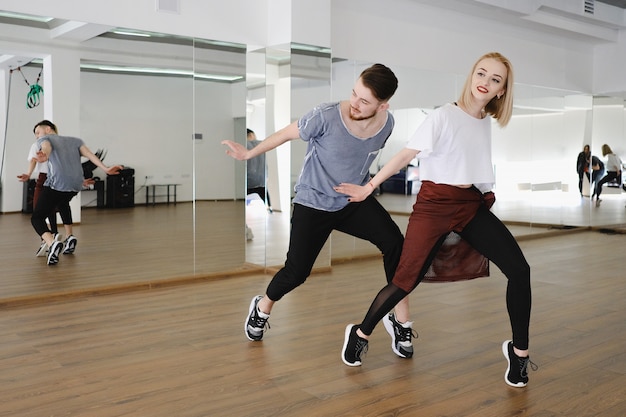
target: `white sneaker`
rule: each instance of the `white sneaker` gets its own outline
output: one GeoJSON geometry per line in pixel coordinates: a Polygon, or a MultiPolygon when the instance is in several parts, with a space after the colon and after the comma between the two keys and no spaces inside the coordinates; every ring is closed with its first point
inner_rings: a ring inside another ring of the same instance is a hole
{"type": "Polygon", "coordinates": [[[36,252],[35,256],[37,257],[41,257],[45,256],[48,251],[48,246],[47,244],[43,239],[40,246],[36,252]]]}
{"type": "Polygon", "coordinates": [[[248,241],[252,241],[254,239],[254,235],[251,228],[246,225],[246,240],[248,241]]]}

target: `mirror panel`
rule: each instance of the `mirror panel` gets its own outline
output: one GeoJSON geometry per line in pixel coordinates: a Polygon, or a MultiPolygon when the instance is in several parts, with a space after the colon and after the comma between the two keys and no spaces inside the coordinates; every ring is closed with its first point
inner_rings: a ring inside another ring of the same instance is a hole
{"type": "Polygon", "coordinates": [[[194,193],[195,273],[202,274],[241,268],[245,262],[245,164],[226,156],[221,140],[231,138],[245,145],[246,113],[246,49],[244,45],[211,42],[194,39],[193,114],[193,140],[189,140],[193,145],[194,193]]]}
{"type": "MultiPolygon", "coordinates": [[[[134,170],[132,197],[133,207],[97,208],[97,191],[84,190],[79,196],[79,203],[88,214],[76,229],[85,236],[81,250],[88,254],[92,245],[123,245],[132,255],[114,260],[103,257],[89,258],[90,271],[98,269],[102,262],[102,282],[113,286],[116,282],[106,264],[125,272],[118,277],[126,283],[132,280],[151,281],[242,269],[245,263],[244,212],[245,199],[244,168],[225,155],[220,140],[245,137],[246,95],[245,81],[246,65],[245,45],[134,31],[130,29],[115,29],[73,44],[65,41],[61,49],[52,38],[43,47],[37,39],[48,39],[46,26],[21,30],[24,40],[18,43],[2,42],[0,51],[10,54],[23,53],[18,62],[21,70],[31,83],[40,75],[45,97],[55,93],[61,95],[63,91],[54,74],[49,75],[44,68],[48,60],[71,59],[81,64],[80,80],[70,80],[80,86],[78,131],[60,124],[60,133],[81,137],[92,150],[105,149],[105,164],[121,163],[134,170]],[[98,217],[109,218],[115,214],[127,223],[119,231],[107,230],[115,239],[105,244],[89,234],[100,229],[94,223],[98,217]],[[154,207],[146,192],[150,184],[176,184],[176,205],[172,188],[169,195],[171,203],[166,205],[166,187],[157,188],[154,207]]],[[[19,212],[22,207],[22,183],[17,182],[12,174],[25,172],[28,150],[33,141],[32,126],[44,117],[44,104],[28,110],[24,105],[28,88],[18,72],[9,72],[8,65],[4,72],[6,85],[12,87],[5,159],[3,182],[2,211],[19,212]]],[[[31,227],[23,233],[36,239],[31,227]]],[[[105,174],[98,169],[94,174],[102,178],[105,174]]],[[[54,114],[48,107],[45,114],[54,114]]]]}
{"type": "MultiPolygon", "coordinates": [[[[330,91],[331,56],[329,48],[292,43],[282,45],[278,45],[250,52],[248,59],[248,127],[252,129],[260,140],[296,120],[317,105],[330,101],[330,91]]],[[[261,236],[265,249],[265,265],[271,267],[280,267],[284,262],[288,249],[290,230],[291,200],[294,195],[294,187],[302,167],[307,145],[303,140],[293,140],[265,154],[268,168],[266,186],[270,198],[272,210],[268,211],[260,198],[248,198],[246,218],[249,225],[254,224],[266,234],[261,236]],[[262,223],[266,224],[264,229],[258,226],[262,223]]],[[[330,238],[317,259],[314,268],[330,267],[330,238]]],[[[260,235],[254,228],[254,241],[247,244],[248,251],[247,260],[258,259],[259,250],[256,242],[260,235]]]]}
{"type": "MultiPolygon", "coordinates": [[[[604,164],[604,174],[596,174],[600,179],[607,174],[608,166],[608,157],[603,154],[602,147],[606,143],[616,155],[624,162],[626,158],[626,145],[624,100],[622,97],[594,96],[592,118],[593,122],[590,145],[592,155],[600,159],[604,164]]],[[[597,206],[597,200],[589,200],[591,215],[591,225],[596,228],[612,230],[615,225],[626,225],[626,211],[624,207],[624,167],[622,163],[622,179],[608,182],[602,186],[601,197],[601,203],[597,206]]]]}

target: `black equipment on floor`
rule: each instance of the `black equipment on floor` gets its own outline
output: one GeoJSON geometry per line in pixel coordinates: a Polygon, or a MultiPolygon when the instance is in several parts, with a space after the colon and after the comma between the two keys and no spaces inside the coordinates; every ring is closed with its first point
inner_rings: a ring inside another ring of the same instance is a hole
{"type": "Polygon", "coordinates": [[[111,208],[134,207],[134,186],[135,182],[134,177],[134,168],[126,167],[116,175],[107,175],[106,182],[106,207],[111,208]]]}

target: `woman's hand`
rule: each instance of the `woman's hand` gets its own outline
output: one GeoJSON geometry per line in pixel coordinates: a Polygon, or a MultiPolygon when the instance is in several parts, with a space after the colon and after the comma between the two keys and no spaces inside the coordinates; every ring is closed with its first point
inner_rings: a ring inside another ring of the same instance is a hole
{"type": "Polygon", "coordinates": [[[363,201],[371,194],[374,189],[373,184],[369,183],[364,186],[353,184],[346,183],[342,183],[334,188],[336,192],[348,195],[348,202],[359,202],[363,201]]]}

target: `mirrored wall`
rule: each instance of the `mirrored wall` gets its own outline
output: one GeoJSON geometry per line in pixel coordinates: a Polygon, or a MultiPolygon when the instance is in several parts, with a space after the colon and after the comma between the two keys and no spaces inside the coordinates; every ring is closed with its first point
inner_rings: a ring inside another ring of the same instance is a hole
{"type": "MultiPolygon", "coordinates": [[[[258,49],[232,43],[134,31],[129,29],[108,28],[80,44],[80,48],[67,48],[52,43],[42,47],[26,39],[19,48],[32,47],[31,55],[26,54],[20,71],[7,76],[10,96],[1,206],[6,213],[22,210],[22,185],[13,179],[13,173],[23,172],[32,136],[32,125],[47,116],[43,106],[27,110],[23,103],[29,88],[22,78],[32,82],[42,76],[45,95],[65,93],[48,78],[56,75],[46,71],[46,59],[71,61],[81,66],[79,80],[65,80],[60,85],[78,83],[79,133],[59,125],[61,134],[81,136],[92,150],[106,150],[105,163],[120,163],[134,170],[134,207],[116,211],[130,220],[127,226],[117,232],[132,255],[115,261],[128,275],[170,277],[210,275],[219,272],[280,267],[288,249],[291,200],[306,148],[304,141],[292,141],[267,154],[267,190],[271,200],[270,207],[246,190],[246,164],[226,156],[221,141],[229,138],[245,145],[247,128],[254,130],[259,140],[290,123],[320,103],[347,99],[359,74],[372,63],[332,57],[329,48],[294,43],[258,49]],[[177,204],[167,204],[168,185],[175,188],[177,204]],[[167,247],[167,261],[163,267],[163,247],[167,247]],[[254,238],[246,238],[246,228],[251,228],[254,238]],[[146,223],[146,229],[131,226],[146,223]]],[[[591,187],[579,192],[575,161],[584,144],[589,144],[593,154],[606,161],[600,149],[605,142],[625,160],[624,99],[613,97],[594,97],[578,92],[518,84],[515,91],[515,113],[507,128],[493,127],[494,168],[497,180],[495,213],[512,227],[517,235],[574,227],[601,227],[626,223],[622,187],[604,187],[602,204],[598,207],[590,200],[591,187]]],[[[458,97],[466,76],[405,68],[393,68],[401,84],[390,105],[396,121],[396,129],[371,169],[373,174],[402,146],[431,110],[458,97]]],[[[419,186],[418,171],[409,168],[401,191],[384,191],[379,198],[403,230],[419,186]]],[[[316,268],[328,268],[333,260],[375,255],[378,250],[370,244],[335,232],[317,261],[316,268]]],[[[96,192],[85,189],[79,203],[87,210],[112,210],[97,207],[96,192]]],[[[16,45],[0,44],[1,53],[15,53],[16,45]]],[[[38,33],[24,35],[40,39],[44,27],[28,29],[38,33]]]]}

